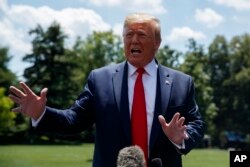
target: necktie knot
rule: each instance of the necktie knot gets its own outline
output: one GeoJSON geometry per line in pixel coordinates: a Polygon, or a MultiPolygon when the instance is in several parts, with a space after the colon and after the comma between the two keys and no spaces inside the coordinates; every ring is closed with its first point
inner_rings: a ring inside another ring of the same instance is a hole
{"type": "Polygon", "coordinates": [[[139,68],[136,70],[140,76],[142,74],[145,72],[144,68],[139,68]]]}

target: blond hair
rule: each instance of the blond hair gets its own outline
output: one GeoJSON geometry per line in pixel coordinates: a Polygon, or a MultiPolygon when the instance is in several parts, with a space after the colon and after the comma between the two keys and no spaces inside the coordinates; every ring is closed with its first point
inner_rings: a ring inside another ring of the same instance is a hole
{"type": "Polygon", "coordinates": [[[141,21],[146,22],[152,22],[155,29],[155,35],[156,39],[160,41],[161,43],[161,33],[160,20],[157,18],[151,15],[143,13],[135,13],[131,14],[127,16],[126,17],[124,23],[123,29],[124,29],[130,24],[133,22],[141,21]]]}

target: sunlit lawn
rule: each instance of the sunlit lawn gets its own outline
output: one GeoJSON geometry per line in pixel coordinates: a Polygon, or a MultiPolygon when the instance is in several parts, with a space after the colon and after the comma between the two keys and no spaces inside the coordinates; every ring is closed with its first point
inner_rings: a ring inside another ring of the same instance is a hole
{"type": "MultiPolygon", "coordinates": [[[[29,146],[25,145],[14,145],[0,146],[0,167],[91,167],[92,163],[93,148],[93,144],[84,144],[80,145],[47,145],[33,145],[29,146]]],[[[183,166],[186,167],[229,167],[229,155],[228,151],[223,150],[209,149],[197,149],[190,152],[187,156],[183,156],[183,166]]]]}
{"type": "Polygon", "coordinates": [[[183,166],[186,167],[229,167],[229,151],[216,149],[196,149],[192,151],[187,155],[183,157],[183,166]]]}
{"type": "Polygon", "coordinates": [[[47,145],[49,146],[39,145],[32,146],[22,145],[0,146],[0,167],[91,167],[92,162],[93,148],[93,144],[84,144],[82,145],[69,145],[71,146],[63,145],[47,145]]]}

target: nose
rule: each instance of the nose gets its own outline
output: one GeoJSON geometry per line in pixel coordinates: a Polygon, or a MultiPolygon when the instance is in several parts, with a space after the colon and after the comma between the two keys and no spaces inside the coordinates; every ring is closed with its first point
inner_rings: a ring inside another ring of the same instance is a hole
{"type": "Polygon", "coordinates": [[[132,43],[138,43],[139,42],[139,38],[137,34],[134,34],[132,38],[132,43]]]}

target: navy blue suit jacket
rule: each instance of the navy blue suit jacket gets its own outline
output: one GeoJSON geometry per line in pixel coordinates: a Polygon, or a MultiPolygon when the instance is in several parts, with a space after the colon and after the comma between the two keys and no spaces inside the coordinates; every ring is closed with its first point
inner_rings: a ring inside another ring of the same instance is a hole
{"type": "MultiPolygon", "coordinates": [[[[78,133],[95,124],[96,128],[93,167],[115,167],[118,153],[120,149],[131,145],[130,117],[128,101],[127,62],[111,65],[98,69],[92,71],[89,76],[87,83],[79,97],[69,109],[62,110],[46,107],[46,111],[44,116],[36,129],[43,131],[64,134],[78,133]]],[[[149,162],[154,158],[162,158],[163,166],[172,167],[181,167],[181,154],[187,154],[202,139],[203,135],[204,124],[198,111],[198,107],[194,98],[194,86],[191,77],[183,73],[170,69],[159,64],[157,75],[157,88],[155,105],[155,109],[150,139],[149,162]],[[158,115],[162,114],[168,123],[176,112],[180,112],[180,114],[186,118],[185,123],[187,126],[187,131],[190,138],[185,141],[185,149],[179,150],[170,142],[163,132],[158,120],[158,115]]]]}

